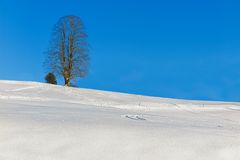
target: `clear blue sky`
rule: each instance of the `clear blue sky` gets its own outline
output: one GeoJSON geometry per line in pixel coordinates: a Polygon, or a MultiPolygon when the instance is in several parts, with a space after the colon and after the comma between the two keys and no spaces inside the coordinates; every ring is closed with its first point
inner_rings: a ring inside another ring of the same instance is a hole
{"type": "Polygon", "coordinates": [[[106,0],[42,0],[38,1],[32,0],[0,0],[0,79],[36,81],[43,82],[45,73],[42,65],[44,58],[43,52],[46,50],[53,26],[62,15],[76,15],[81,17],[86,26],[91,46],[91,64],[90,73],[87,78],[79,81],[81,87],[149,95],[167,97],[190,99],[240,101],[240,2],[228,0],[125,0],[118,1],[106,0]]]}

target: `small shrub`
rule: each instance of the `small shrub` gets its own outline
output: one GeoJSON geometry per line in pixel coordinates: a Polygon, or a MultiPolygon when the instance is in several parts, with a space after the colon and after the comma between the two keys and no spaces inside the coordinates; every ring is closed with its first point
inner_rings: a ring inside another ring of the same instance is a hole
{"type": "Polygon", "coordinates": [[[55,75],[52,73],[48,73],[45,78],[46,83],[53,84],[55,84],[56,86],[57,82],[55,75]]]}

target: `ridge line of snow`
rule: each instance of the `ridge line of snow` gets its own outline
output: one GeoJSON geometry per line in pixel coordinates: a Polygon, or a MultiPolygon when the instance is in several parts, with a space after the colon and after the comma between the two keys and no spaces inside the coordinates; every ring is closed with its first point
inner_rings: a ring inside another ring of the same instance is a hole
{"type": "Polygon", "coordinates": [[[226,109],[231,108],[236,110],[240,110],[240,104],[236,102],[225,102],[203,101],[185,100],[164,98],[158,97],[143,96],[139,95],[129,94],[114,92],[103,91],[90,89],[74,88],[70,88],[62,86],[52,85],[44,83],[35,82],[13,81],[0,80],[0,85],[8,84],[7,90],[3,91],[0,90],[0,99],[5,100],[10,100],[33,101],[55,101],[67,103],[71,103],[89,105],[103,107],[111,107],[125,109],[143,109],[147,110],[168,108],[171,109],[173,108],[182,110],[184,109],[187,111],[193,109],[226,109]],[[55,97],[48,97],[47,94],[50,91],[57,95],[61,95],[67,98],[55,97]],[[8,92],[17,92],[19,93],[14,95],[8,92]],[[15,84],[17,86],[11,86],[15,84]]]}

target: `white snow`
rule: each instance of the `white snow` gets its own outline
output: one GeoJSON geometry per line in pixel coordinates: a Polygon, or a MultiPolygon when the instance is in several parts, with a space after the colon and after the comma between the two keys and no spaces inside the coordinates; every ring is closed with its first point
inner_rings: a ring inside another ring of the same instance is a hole
{"type": "Polygon", "coordinates": [[[0,160],[240,160],[240,103],[212,102],[179,100],[117,93],[86,89],[69,88],[33,82],[0,81],[0,160]]]}

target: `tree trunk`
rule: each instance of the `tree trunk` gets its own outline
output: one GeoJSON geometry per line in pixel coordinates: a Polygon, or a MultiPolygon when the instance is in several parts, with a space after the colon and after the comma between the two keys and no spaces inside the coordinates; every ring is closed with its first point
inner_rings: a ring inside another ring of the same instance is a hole
{"type": "Polygon", "coordinates": [[[70,84],[70,79],[68,78],[64,78],[65,82],[65,86],[66,86],[70,87],[71,83],[70,84]]]}

